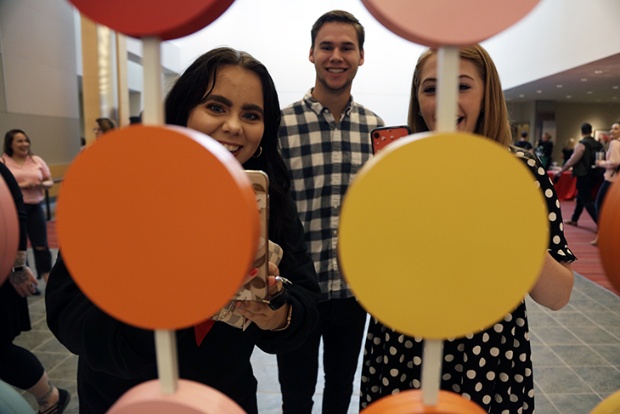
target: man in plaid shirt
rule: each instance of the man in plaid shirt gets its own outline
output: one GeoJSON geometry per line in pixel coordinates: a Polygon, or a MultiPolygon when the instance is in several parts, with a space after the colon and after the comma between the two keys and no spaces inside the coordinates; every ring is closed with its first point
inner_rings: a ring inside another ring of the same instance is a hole
{"type": "Polygon", "coordinates": [[[300,218],[304,226],[307,245],[313,258],[323,296],[319,305],[320,322],[314,333],[302,348],[278,355],[279,378],[283,399],[283,414],[311,414],[318,370],[319,346],[322,337],[325,375],[325,388],[323,394],[323,413],[347,413],[353,389],[353,382],[364,334],[366,312],[358,303],[338,269],[337,258],[337,236],[340,209],[347,187],[361,166],[372,156],[370,130],[383,125],[382,119],[365,107],[353,101],[351,94],[352,83],[358,68],[364,61],[364,29],[357,19],[348,12],[335,10],[322,15],[314,24],[311,31],[312,42],[309,59],[315,66],[316,78],[314,87],[299,101],[283,109],[280,136],[281,151],[292,177],[291,193],[296,202],[300,218]]]}

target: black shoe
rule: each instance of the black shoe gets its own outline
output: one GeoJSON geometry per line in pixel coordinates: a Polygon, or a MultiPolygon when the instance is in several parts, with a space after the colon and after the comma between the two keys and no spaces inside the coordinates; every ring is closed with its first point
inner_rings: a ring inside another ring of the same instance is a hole
{"type": "Polygon", "coordinates": [[[69,403],[71,398],[69,392],[63,389],[58,389],[59,393],[59,398],[58,402],[47,410],[43,412],[39,411],[38,414],[62,414],[69,403]]]}
{"type": "Polygon", "coordinates": [[[578,226],[578,225],[577,221],[569,220],[565,222],[568,225],[574,226],[578,226]]]}

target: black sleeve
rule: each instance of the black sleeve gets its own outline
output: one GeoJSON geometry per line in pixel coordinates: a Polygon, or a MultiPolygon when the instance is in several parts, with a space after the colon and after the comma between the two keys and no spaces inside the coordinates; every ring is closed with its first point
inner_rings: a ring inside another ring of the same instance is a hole
{"type": "Polygon", "coordinates": [[[11,193],[17,212],[19,223],[19,245],[18,250],[23,251],[27,250],[27,237],[26,226],[27,214],[23,200],[23,196],[18,184],[13,175],[5,164],[0,162],[0,174],[6,183],[11,193]]]}
{"type": "Polygon", "coordinates": [[[70,275],[59,252],[57,261],[52,269],[46,289],[45,299],[47,312],[47,322],[50,329],[55,336],[68,350],[84,359],[91,369],[126,379],[140,378],[150,372],[156,377],[156,364],[153,332],[133,327],[116,320],[98,308],[83,294],[70,275]]]}
{"type": "Polygon", "coordinates": [[[255,338],[256,345],[267,353],[277,353],[293,349],[301,346],[318,323],[318,303],[320,295],[320,290],[313,262],[306,248],[303,227],[299,219],[294,202],[290,198],[286,210],[285,241],[279,243],[285,252],[279,267],[281,275],[289,279],[293,283],[289,288],[292,311],[291,324],[286,330],[274,332],[261,330],[254,323],[248,328],[255,338]]]}

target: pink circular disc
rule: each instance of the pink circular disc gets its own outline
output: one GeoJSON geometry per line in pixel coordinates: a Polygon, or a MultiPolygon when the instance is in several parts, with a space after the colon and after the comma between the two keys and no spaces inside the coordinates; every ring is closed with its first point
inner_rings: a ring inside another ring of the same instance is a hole
{"type": "Polygon", "coordinates": [[[400,36],[415,43],[437,48],[443,46],[466,46],[481,42],[506,29],[524,17],[538,4],[539,0],[419,0],[362,0],[363,4],[376,19],[388,29],[400,36]]]}
{"type": "Polygon", "coordinates": [[[19,230],[18,219],[13,199],[9,189],[4,180],[0,179],[0,229],[2,229],[0,232],[0,285],[2,285],[9,274],[10,270],[14,263],[18,247],[19,239],[19,230]]]}
{"type": "Polygon", "coordinates": [[[94,21],[126,35],[138,38],[149,36],[155,36],[163,40],[175,39],[189,35],[209,25],[227,10],[234,0],[185,0],[173,2],[168,0],[69,0],[81,13],[94,21]]]}
{"type": "Polygon", "coordinates": [[[107,414],[166,414],[170,413],[179,414],[243,414],[244,412],[234,401],[222,393],[208,386],[187,380],[178,380],[178,390],[173,394],[168,395],[162,394],[159,380],[152,380],[136,386],[124,394],[109,410],[107,414]]]}

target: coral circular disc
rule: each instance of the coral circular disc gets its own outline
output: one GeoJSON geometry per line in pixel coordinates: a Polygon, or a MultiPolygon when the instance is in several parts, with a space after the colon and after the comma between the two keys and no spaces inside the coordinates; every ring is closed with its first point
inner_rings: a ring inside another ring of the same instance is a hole
{"type": "Polygon", "coordinates": [[[109,132],[79,154],[66,173],[59,196],[57,210],[58,236],[63,257],[72,276],[85,294],[98,306],[116,318],[130,324],[148,329],[177,329],[193,325],[207,318],[222,308],[238,289],[253,262],[259,239],[259,220],[254,192],[245,172],[235,158],[221,144],[201,133],[180,127],[156,127],[139,125],[109,132]]]}
{"type": "Polygon", "coordinates": [[[620,186],[616,180],[608,189],[602,208],[599,220],[598,233],[598,243],[601,260],[607,277],[616,290],[620,292],[620,256],[618,253],[618,246],[620,246],[620,207],[620,186]]]}
{"type": "Polygon", "coordinates": [[[387,396],[373,403],[359,413],[362,414],[424,414],[428,413],[437,414],[484,414],[487,412],[472,401],[468,400],[457,394],[448,391],[440,390],[439,393],[437,404],[433,406],[425,406],[423,402],[421,390],[408,390],[396,394],[387,396]]]}
{"type": "Polygon", "coordinates": [[[155,36],[163,40],[175,39],[189,35],[209,25],[227,10],[234,0],[185,0],[174,2],[167,0],[69,0],[80,12],[94,21],[119,32],[137,38],[151,36],[155,36]]]}
{"type": "Polygon", "coordinates": [[[178,390],[173,394],[162,394],[159,381],[153,380],[138,385],[127,392],[109,409],[108,414],[166,414],[170,413],[181,414],[216,414],[220,413],[233,414],[241,414],[246,413],[234,401],[219,391],[202,384],[186,380],[178,380],[178,390]]]}
{"type": "Polygon", "coordinates": [[[363,167],[348,190],[342,207],[338,249],[341,270],[356,296],[367,311],[386,325],[408,335],[434,339],[464,336],[491,326],[516,307],[538,278],[545,255],[548,241],[547,209],[537,182],[525,165],[504,147],[479,136],[463,133],[427,134],[411,135],[391,144],[363,167]]]}
{"type": "Polygon", "coordinates": [[[524,17],[538,4],[540,0],[432,0],[361,0],[372,15],[389,30],[402,37],[413,42],[431,47],[452,46],[466,46],[481,42],[506,29],[524,17]]]}
{"type": "Polygon", "coordinates": [[[15,203],[8,187],[4,180],[0,178],[0,229],[2,229],[0,232],[0,286],[4,283],[10,272],[13,265],[14,265],[19,243],[19,226],[18,219],[15,207],[15,203]]]}

